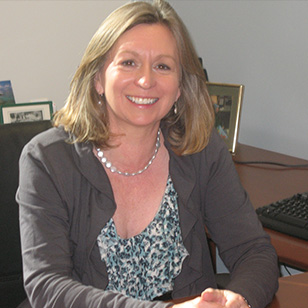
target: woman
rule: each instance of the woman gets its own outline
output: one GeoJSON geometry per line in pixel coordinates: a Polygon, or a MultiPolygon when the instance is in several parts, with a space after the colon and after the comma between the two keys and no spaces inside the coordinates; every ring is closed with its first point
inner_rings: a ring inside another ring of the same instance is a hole
{"type": "Polygon", "coordinates": [[[271,299],[277,288],[278,269],[275,252],[257,219],[253,209],[237,177],[230,154],[213,128],[214,115],[206,88],[204,73],[185,27],[170,5],[164,1],[130,3],[113,12],[103,23],[90,42],[71,84],[71,90],[66,105],[55,115],[54,128],[36,137],[25,147],[20,162],[20,185],[16,196],[20,206],[20,220],[25,287],[32,307],[165,307],[173,304],[155,300],[167,295],[176,298],[201,294],[195,299],[184,303],[185,307],[248,307],[247,300],[253,308],[264,307],[271,299]],[[218,247],[221,257],[230,270],[232,278],[227,290],[217,290],[205,230],[205,226],[218,247]]]}

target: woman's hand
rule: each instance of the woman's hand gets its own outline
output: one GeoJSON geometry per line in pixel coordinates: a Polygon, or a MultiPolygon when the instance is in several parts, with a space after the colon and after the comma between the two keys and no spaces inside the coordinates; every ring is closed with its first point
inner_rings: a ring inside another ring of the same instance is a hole
{"type": "Polygon", "coordinates": [[[214,302],[219,304],[223,307],[228,308],[250,308],[250,307],[244,297],[239,294],[233,292],[228,290],[222,290],[209,288],[204,291],[201,295],[201,297],[202,301],[207,302],[214,302]]]}
{"type": "Polygon", "coordinates": [[[241,295],[228,290],[220,290],[216,289],[208,288],[201,295],[201,296],[191,300],[172,306],[175,308],[249,308],[249,306],[245,300],[241,295]]]}

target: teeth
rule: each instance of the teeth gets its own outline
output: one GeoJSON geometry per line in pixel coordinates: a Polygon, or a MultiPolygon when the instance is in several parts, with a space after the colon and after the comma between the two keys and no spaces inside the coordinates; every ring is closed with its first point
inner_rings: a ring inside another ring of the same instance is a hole
{"type": "Polygon", "coordinates": [[[137,104],[148,105],[154,104],[158,99],[156,98],[143,98],[139,97],[127,96],[128,99],[133,102],[137,104]]]}

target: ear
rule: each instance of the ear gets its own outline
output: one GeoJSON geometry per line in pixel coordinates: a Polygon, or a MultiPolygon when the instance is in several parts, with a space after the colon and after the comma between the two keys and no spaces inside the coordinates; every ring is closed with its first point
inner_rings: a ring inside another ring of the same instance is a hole
{"type": "Polygon", "coordinates": [[[104,92],[103,80],[101,71],[100,71],[96,73],[94,80],[94,85],[96,90],[99,95],[102,95],[104,92]]]}

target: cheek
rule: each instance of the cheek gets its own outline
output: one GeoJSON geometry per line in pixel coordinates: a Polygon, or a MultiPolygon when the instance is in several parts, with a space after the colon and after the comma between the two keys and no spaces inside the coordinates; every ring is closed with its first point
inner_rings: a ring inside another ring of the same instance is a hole
{"type": "Polygon", "coordinates": [[[125,90],[125,88],[131,84],[133,79],[132,76],[124,75],[116,71],[110,71],[106,77],[106,81],[105,86],[106,90],[106,94],[115,95],[120,95],[121,92],[125,90]]]}

